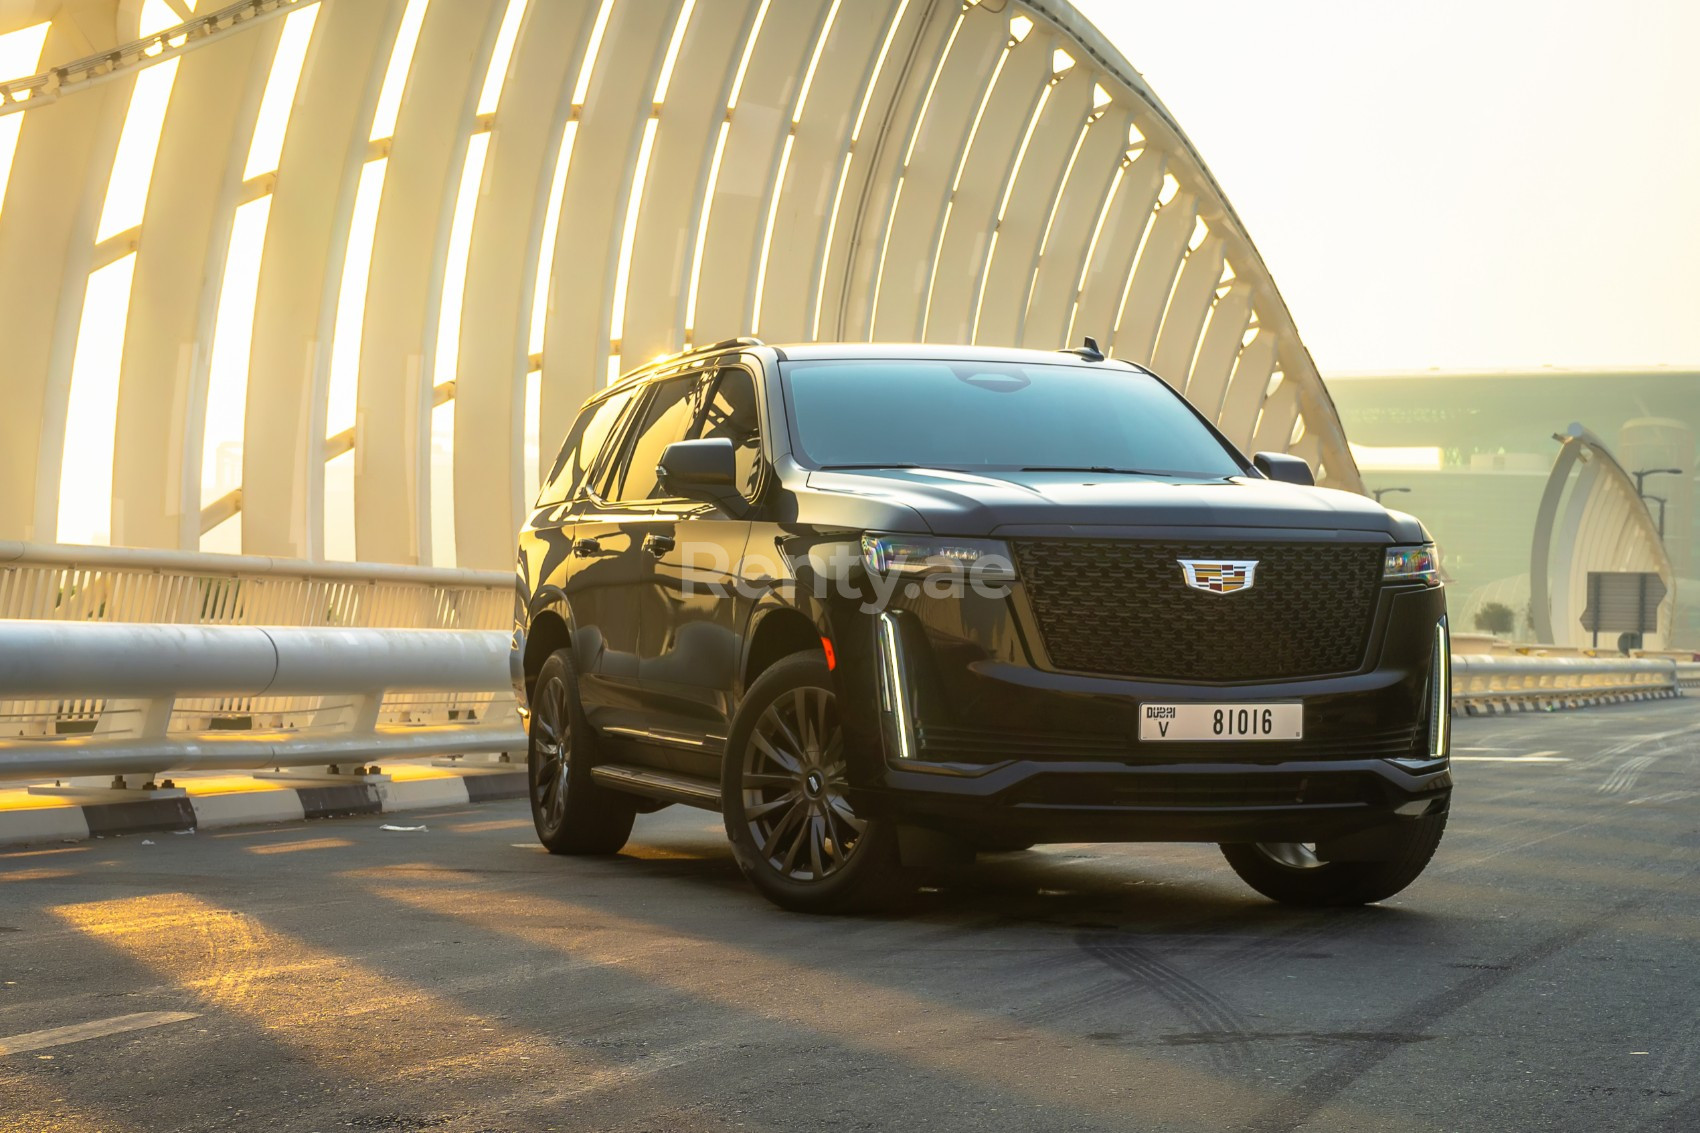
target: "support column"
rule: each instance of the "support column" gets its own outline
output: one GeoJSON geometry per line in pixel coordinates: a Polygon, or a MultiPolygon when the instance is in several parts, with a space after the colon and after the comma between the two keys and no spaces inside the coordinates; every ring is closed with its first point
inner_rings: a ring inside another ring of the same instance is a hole
{"type": "Polygon", "coordinates": [[[928,281],[951,198],[953,178],[965,157],[976,112],[987,95],[995,65],[1009,44],[1009,13],[976,6],[962,11],[957,29],[930,88],[930,96],[912,132],[887,140],[897,150],[895,172],[901,177],[900,190],[890,206],[889,231],[875,257],[876,300],[870,337],[876,340],[903,341],[920,339],[928,281]]]}
{"type": "Polygon", "coordinates": [[[1162,188],[1167,159],[1160,153],[1148,148],[1127,168],[1116,189],[1082,277],[1080,289],[1065,341],[1076,344],[1082,336],[1092,336],[1106,349],[1113,346],[1116,316],[1141,240],[1152,219],[1155,205],[1162,188]]]}
{"type": "Polygon", "coordinates": [[[610,15],[581,110],[554,248],[543,251],[554,258],[545,333],[540,418],[542,436],[563,438],[585,398],[606,384],[612,299],[624,217],[643,131],[653,109],[652,97],[665,50],[677,20],[679,0],[660,0],[644,4],[615,3],[610,15]]]}
{"type": "Polygon", "coordinates": [[[135,265],[118,394],[111,529],[113,545],[195,550],[199,547],[202,464],[211,352],[230,238],[258,108],[284,21],[272,20],[184,55],[180,62],[159,141],[135,265]]]}
{"type": "MultiPolygon", "coordinates": [[[[529,4],[520,26],[490,140],[469,251],[456,371],[454,503],[457,566],[476,569],[499,569],[512,565],[514,537],[524,515],[525,401],[530,323],[544,223],[562,130],[571,108],[571,93],[597,6],[594,0],[553,0],[529,4]]],[[[543,438],[546,449],[560,438],[543,438]]]]}
{"type": "Polygon", "coordinates": [[[297,90],[274,189],[256,296],[243,450],[243,553],[306,559],[323,558],[324,454],[330,355],[354,198],[368,150],[368,134],[404,5],[400,0],[365,0],[322,4],[297,90]]]}
{"type": "MultiPolygon", "coordinates": [[[[99,219],[134,79],[126,75],[24,113],[0,219],[0,342],[5,344],[6,405],[0,416],[0,537],[49,543],[55,539],[71,370],[99,219]]],[[[59,9],[43,44],[42,67],[55,66],[136,39],[138,10],[120,11],[119,0],[68,0],[59,9]]]]}
{"type": "Polygon", "coordinates": [[[1157,211],[1140,252],[1119,316],[1114,337],[1115,350],[1119,357],[1141,364],[1150,364],[1160,320],[1167,305],[1197,219],[1198,200],[1195,194],[1183,188],[1157,211]]]}
{"type": "Polygon", "coordinates": [[[658,122],[633,248],[621,339],[622,357],[637,362],[681,349],[684,343],[687,300],[695,246],[714,149],[723,123],[729,91],[759,5],[752,0],[698,0],[685,35],[658,122]]]}
{"type": "Polygon", "coordinates": [[[1077,146],[1084,148],[1083,133],[1090,113],[1094,78],[1091,67],[1081,60],[1054,84],[1033,129],[1008,192],[1008,203],[1001,221],[994,219],[997,240],[978,291],[983,297],[974,328],[975,342],[1013,347],[1022,341],[1024,320],[1046,224],[1057,205],[1068,163],[1077,146]]]}
{"type": "Polygon", "coordinates": [[[713,198],[708,202],[709,216],[691,340],[701,343],[749,333],[753,322],[756,288],[769,202],[777,190],[778,168],[803,70],[798,61],[810,58],[829,5],[825,0],[786,0],[768,7],[732,117],[713,198]]]}
{"type": "Polygon", "coordinates": [[[936,249],[926,248],[925,266],[932,283],[924,279],[918,291],[910,292],[904,280],[887,278],[882,285],[882,301],[889,291],[897,302],[912,304],[916,318],[924,321],[926,341],[953,343],[972,339],[974,309],[997,222],[997,210],[1022,139],[1041,96],[1052,81],[1053,40],[1036,29],[1010,51],[986,104],[953,196],[942,239],[936,249]]]}
{"type": "Polygon", "coordinates": [[[503,7],[492,0],[456,0],[431,5],[426,11],[402,99],[381,198],[367,291],[357,401],[355,468],[356,549],[360,560],[429,565],[431,552],[430,445],[433,365],[449,232],[476,105],[503,7]]]}
{"type": "Polygon", "coordinates": [[[1022,346],[1044,349],[1077,345],[1066,340],[1069,318],[1093,233],[1127,149],[1131,115],[1112,106],[1089,126],[1056,208],[1051,233],[1037,266],[1022,325],[1022,346]]]}
{"type": "Polygon", "coordinates": [[[1222,238],[1212,233],[1187,255],[1169,300],[1152,354],[1152,369],[1178,388],[1184,387],[1191,369],[1205,320],[1213,306],[1216,288],[1221,278],[1225,251],[1222,238]]]}
{"type": "Polygon", "coordinates": [[[850,167],[823,278],[822,313],[818,336],[824,339],[856,340],[869,337],[873,324],[873,296],[894,198],[902,172],[906,144],[961,7],[946,0],[911,0],[876,76],[852,144],[850,167]]]}
{"type": "Polygon", "coordinates": [[[835,205],[841,207],[838,191],[855,116],[877,55],[896,8],[896,0],[863,0],[842,5],[822,50],[803,114],[793,131],[794,145],[783,183],[779,187],[774,240],[768,252],[761,310],[756,312],[758,333],[770,340],[793,341],[810,339],[835,205]]]}

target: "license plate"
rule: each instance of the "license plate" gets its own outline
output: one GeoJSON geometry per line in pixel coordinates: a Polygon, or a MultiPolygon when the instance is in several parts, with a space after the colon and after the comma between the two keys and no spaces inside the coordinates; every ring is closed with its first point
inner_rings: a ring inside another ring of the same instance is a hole
{"type": "Polygon", "coordinates": [[[1251,704],[1143,704],[1140,709],[1139,736],[1140,741],[1244,741],[1297,740],[1303,737],[1303,702],[1265,703],[1251,704]]]}

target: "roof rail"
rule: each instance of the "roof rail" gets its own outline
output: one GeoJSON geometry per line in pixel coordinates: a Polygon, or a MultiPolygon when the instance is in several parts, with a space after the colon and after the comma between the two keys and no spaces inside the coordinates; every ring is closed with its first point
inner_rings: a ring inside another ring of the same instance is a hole
{"type": "Polygon", "coordinates": [[[675,353],[660,356],[650,361],[626,371],[618,376],[613,384],[623,382],[637,375],[651,371],[658,367],[676,364],[696,356],[709,354],[742,346],[766,346],[764,342],[758,338],[747,336],[740,336],[697,347],[690,347],[675,353]]]}
{"type": "Polygon", "coordinates": [[[751,336],[739,336],[718,341],[714,343],[699,347],[693,347],[685,351],[682,356],[714,352],[739,346],[766,346],[762,339],[751,336]]]}

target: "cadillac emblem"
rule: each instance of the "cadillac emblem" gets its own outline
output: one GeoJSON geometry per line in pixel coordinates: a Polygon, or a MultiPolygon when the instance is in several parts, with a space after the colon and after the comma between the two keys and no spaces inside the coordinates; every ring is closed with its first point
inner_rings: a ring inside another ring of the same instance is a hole
{"type": "Polygon", "coordinates": [[[1186,584],[1192,588],[1212,594],[1227,594],[1249,589],[1253,586],[1258,560],[1230,561],[1177,560],[1183,568],[1186,584]]]}

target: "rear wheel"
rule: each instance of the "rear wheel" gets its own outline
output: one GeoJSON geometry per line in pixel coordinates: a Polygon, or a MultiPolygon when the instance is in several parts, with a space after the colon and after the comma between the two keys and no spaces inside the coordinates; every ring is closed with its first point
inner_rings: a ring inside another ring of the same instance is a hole
{"type": "Polygon", "coordinates": [[[845,912],[878,904],[890,894],[898,866],[897,830],[883,820],[857,815],[847,800],[846,756],[838,706],[825,660],[817,654],[798,653],[775,664],[752,685],[731,728],[721,779],[724,823],[741,870],[766,897],[786,909],[822,913],[845,912]]]}
{"type": "Polygon", "coordinates": [[[1266,897],[1285,904],[1316,907],[1360,905],[1380,901],[1401,891],[1420,875],[1432,857],[1442,837],[1446,821],[1445,813],[1401,821],[1395,852],[1386,860],[1325,862],[1318,857],[1313,843],[1254,843],[1222,844],[1220,848],[1231,867],[1247,884],[1266,897]]]}
{"type": "Polygon", "coordinates": [[[595,784],[590,772],[594,759],[594,736],[579,701],[576,676],[568,648],[555,651],[544,663],[533,689],[528,754],[529,797],[538,840],[552,853],[571,855],[612,854],[621,849],[630,837],[638,800],[595,784]]]}

